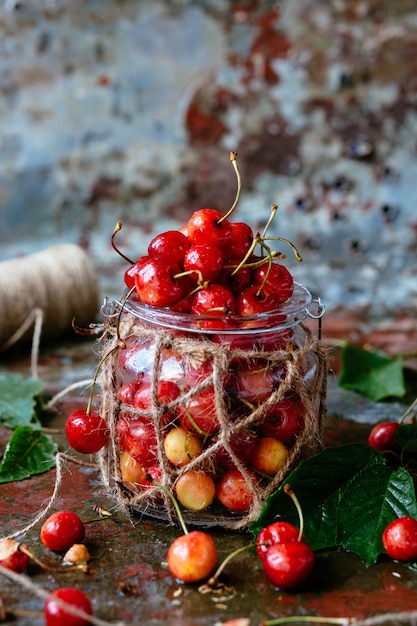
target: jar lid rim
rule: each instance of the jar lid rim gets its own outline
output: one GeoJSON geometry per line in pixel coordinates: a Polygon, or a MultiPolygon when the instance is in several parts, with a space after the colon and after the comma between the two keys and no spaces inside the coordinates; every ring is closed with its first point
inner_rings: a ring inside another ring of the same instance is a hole
{"type": "MultiPolygon", "coordinates": [[[[179,329],[195,332],[213,333],[228,332],[241,334],[253,331],[271,332],[281,328],[286,328],[300,324],[310,313],[309,309],[313,301],[312,293],[302,284],[294,282],[294,290],[291,297],[272,311],[265,312],[250,316],[224,316],[214,317],[207,315],[198,316],[189,313],[175,312],[168,308],[158,308],[143,304],[136,300],[121,298],[113,302],[113,310],[111,315],[116,315],[121,311],[128,313],[143,321],[163,327],[179,329]],[[222,326],[216,328],[210,326],[217,326],[216,322],[222,326]]],[[[102,314],[109,317],[109,313],[105,311],[103,306],[102,314]]]]}

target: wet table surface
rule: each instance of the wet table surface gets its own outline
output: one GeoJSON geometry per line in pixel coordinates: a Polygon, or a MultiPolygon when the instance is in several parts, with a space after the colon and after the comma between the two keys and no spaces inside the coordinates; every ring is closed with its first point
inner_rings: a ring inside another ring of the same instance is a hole
{"type": "MultiPolygon", "coordinates": [[[[79,572],[46,572],[33,562],[27,572],[31,582],[45,591],[68,585],[81,587],[91,597],[95,616],[104,621],[151,625],[214,626],[238,618],[247,618],[249,626],[257,626],[264,620],[287,616],[349,617],[359,620],[394,612],[417,610],[417,574],[409,566],[385,559],[367,568],[356,555],[335,549],[316,554],[317,562],[313,576],[300,592],[277,591],[266,579],[259,561],[252,552],[245,551],[229,563],[221,578],[226,588],[207,594],[200,593],[197,586],[180,584],[170,575],[165,562],[169,545],[181,530],[166,523],[143,517],[129,518],[115,507],[115,503],[106,492],[97,469],[66,461],[63,465],[62,480],[50,510],[71,509],[85,521],[98,519],[92,507],[98,505],[113,513],[112,517],[86,524],[86,544],[92,557],[90,574],[79,572]]],[[[400,417],[406,405],[399,402],[373,403],[338,386],[335,374],[329,376],[328,409],[325,424],[325,445],[365,440],[371,424],[382,419],[400,417]]],[[[54,469],[31,479],[0,485],[0,520],[2,536],[22,530],[48,505],[55,486],[56,473],[54,469]]],[[[44,383],[47,394],[55,394],[67,385],[92,378],[96,363],[95,347],[88,341],[44,348],[39,364],[39,376],[44,383]]],[[[34,611],[34,615],[9,617],[7,623],[23,626],[39,626],[44,623],[41,615],[43,599],[36,594],[1,576],[0,597],[4,605],[18,611],[34,611]]],[[[59,402],[46,426],[61,431],[54,435],[62,450],[66,450],[63,428],[68,412],[85,406],[89,391],[83,387],[67,394],[59,402]]],[[[217,545],[220,561],[233,550],[247,544],[253,538],[248,532],[211,529],[211,533],[217,545]]],[[[40,522],[21,537],[39,558],[53,565],[60,565],[62,557],[45,549],[39,539],[40,522]]],[[[1,369],[30,375],[30,359],[13,354],[1,363],[1,369]]],[[[2,428],[0,443],[3,452],[9,433],[2,428]]]]}

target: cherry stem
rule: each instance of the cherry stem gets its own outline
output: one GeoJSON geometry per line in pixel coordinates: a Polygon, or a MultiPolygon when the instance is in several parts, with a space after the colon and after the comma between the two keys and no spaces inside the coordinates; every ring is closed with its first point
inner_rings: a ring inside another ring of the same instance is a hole
{"type": "Polygon", "coordinates": [[[269,218],[265,226],[262,234],[262,238],[265,238],[268,230],[274,219],[276,215],[278,207],[278,205],[272,203],[271,208],[271,213],[269,218]]]}
{"type": "Polygon", "coordinates": [[[90,573],[90,567],[85,563],[81,563],[77,565],[67,566],[63,567],[59,567],[47,564],[34,555],[32,551],[25,545],[20,543],[17,549],[21,552],[25,554],[34,562],[42,568],[43,570],[51,572],[68,572],[77,570],[81,570],[85,573],[90,573]]]}
{"type": "Polygon", "coordinates": [[[246,263],[246,261],[250,258],[254,251],[256,247],[261,241],[261,239],[259,233],[257,233],[254,238],[248,250],[241,261],[235,268],[231,274],[231,276],[232,276],[238,272],[246,263]]]}
{"type": "Polygon", "coordinates": [[[401,417],[399,421],[401,423],[403,423],[405,420],[410,414],[415,412],[415,408],[417,404],[417,396],[416,398],[412,403],[407,409],[401,417]]]}
{"type": "Polygon", "coordinates": [[[241,191],[241,178],[237,162],[237,152],[230,151],[230,160],[234,168],[236,174],[237,180],[237,190],[234,202],[230,208],[217,222],[219,224],[228,218],[232,213],[236,207],[239,200],[240,195],[241,191]]]}
{"type": "Polygon", "coordinates": [[[304,518],[301,506],[298,499],[292,489],[288,483],[284,485],[284,491],[292,500],[297,510],[299,518],[299,530],[298,541],[302,540],[304,529],[304,518]]]}
{"type": "Polygon", "coordinates": [[[111,239],[111,244],[114,250],[125,260],[132,265],[134,265],[134,262],[121,252],[119,248],[116,245],[114,239],[115,239],[115,235],[120,231],[122,227],[122,222],[118,221],[113,232],[111,239]]]}
{"type": "Polygon", "coordinates": [[[264,242],[261,242],[262,249],[266,251],[266,257],[268,265],[268,268],[266,272],[262,282],[259,288],[256,293],[256,297],[260,297],[265,285],[267,281],[271,270],[273,257],[272,259],[272,253],[269,247],[264,244],[264,242]]]}
{"type": "Polygon", "coordinates": [[[203,275],[201,271],[196,269],[192,269],[194,270],[190,270],[184,271],[174,275],[172,278],[176,280],[183,277],[190,276],[196,273],[198,276],[197,284],[200,286],[204,285],[208,282],[204,280],[203,275]]]}
{"type": "Polygon", "coordinates": [[[300,262],[303,260],[299,251],[293,243],[289,240],[285,238],[281,237],[268,237],[267,240],[270,241],[274,240],[279,241],[281,241],[287,244],[293,251],[297,261],[300,262]]]}
{"type": "Polygon", "coordinates": [[[154,485],[162,490],[165,494],[172,502],[176,511],[177,515],[183,531],[185,535],[189,533],[184,520],[181,510],[177,501],[174,496],[166,486],[154,480],[150,474],[146,474],[146,479],[154,485]]]}
{"type": "Polygon", "coordinates": [[[309,616],[305,615],[303,616],[292,616],[277,618],[261,622],[259,626],[278,626],[279,624],[292,623],[303,622],[314,623],[329,624],[340,625],[344,626],[350,624],[356,620],[353,619],[340,617],[329,617],[309,616]]]}
{"type": "Polygon", "coordinates": [[[201,587],[201,590],[205,592],[206,588],[213,587],[217,583],[218,579],[222,573],[229,562],[234,558],[245,551],[254,547],[258,545],[255,540],[249,544],[239,548],[232,552],[224,559],[215,572],[212,577],[208,580],[206,584],[201,587]]]}

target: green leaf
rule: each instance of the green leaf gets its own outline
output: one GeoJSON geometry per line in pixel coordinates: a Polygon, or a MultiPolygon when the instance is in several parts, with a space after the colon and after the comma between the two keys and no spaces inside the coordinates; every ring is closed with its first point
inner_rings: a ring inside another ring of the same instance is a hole
{"type": "MultiPolygon", "coordinates": [[[[412,479],[407,471],[402,469],[392,472],[382,455],[365,444],[354,443],[325,449],[320,453],[303,461],[289,476],[286,482],[290,484],[300,503],[303,512],[305,537],[312,549],[317,550],[341,546],[356,553],[368,564],[374,563],[383,549],[380,537],[385,526],[398,515],[417,515],[417,507],[412,479]]],[[[292,501],[285,492],[283,485],[267,499],[258,518],[249,527],[256,537],[263,527],[280,519],[299,525],[298,513],[292,501]]]]}
{"type": "Polygon", "coordinates": [[[8,428],[13,429],[19,426],[36,426],[40,424],[36,414],[35,408],[37,403],[37,399],[43,391],[43,384],[40,380],[32,378],[24,379],[22,375],[13,373],[0,373],[0,422],[8,428]]]}
{"type": "Polygon", "coordinates": [[[57,446],[48,435],[44,435],[40,431],[29,426],[18,426],[14,431],[7,445],[2,463],[0,467],[0,483],[4,483],[21,480],[30,476],[42,473],[52,468],[55,464],[55,455],[57,446]]]}
{"type": "Polygon", "coordinates": [[[341,387],[354,390],[376,402],[388,397],[403,397],[406,393],[404,378],[402,357],[391,358],[379,352],[374,352],[357,347],[345,343],[342,353],[342,367],[339,379],[339,383],[341,387]]]}
{"type": "Polygon", "coordinates": [[[408,451],[413,452],[417,451],[417,424],[413,422],[414,423],[402,425],[395,433],[395,439],[403,449],[408,451]]]}

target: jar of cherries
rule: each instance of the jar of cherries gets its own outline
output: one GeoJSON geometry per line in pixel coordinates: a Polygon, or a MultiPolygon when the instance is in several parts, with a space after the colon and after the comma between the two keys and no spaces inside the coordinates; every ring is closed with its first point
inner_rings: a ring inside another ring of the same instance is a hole
{"type": "Polygon", "coordinates": [[[181,508],[185,520],[192,524],[217,525],[233,529],[244,527],[257,517],[268,495],[273,492],[302,458],[316,452],[320,446],[326,391],[326,351],[305,322],[308,317],[321,317],[325,307],[302,285],[297,283],[281,261],[284,255],[270,249],[271,240],[288,243],[300,261],[299,253],[288,240],[267,236],[271,219],[262,234],[252,232],[248,224],[231,221],[230,212],[224,215],[212,209],[197,210],[183,228],[158,234],[148,245],[148,253],[130,264],[125,274],[125,297],[103,306],[105,328],[102,340],[102,412],[111,434],[111,442],[100,452],[103,478],[128,510],[175,521],[177,514],[168,490],[181,508]]]}

